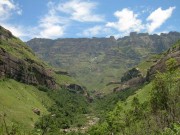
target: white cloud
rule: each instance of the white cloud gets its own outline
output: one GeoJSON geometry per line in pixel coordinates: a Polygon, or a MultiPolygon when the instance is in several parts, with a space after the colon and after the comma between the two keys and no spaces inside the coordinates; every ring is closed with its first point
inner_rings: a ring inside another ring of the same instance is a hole
{"type": "Polygon", "coordinates": [[[39,19],[36,26],[29,26],[14,24],[10,23],[10,17],[13,15],[21,15],[22,11],[19,7],[19,5],[12,0],[0,0],[0,25],[4,26],[5,28],[10,30],[14,35],[23,39],[24,40],[35,37],[48,38],[56,38],[64,36],[67,29],[73,23],[78,23],[74,21],[82,22],[86,23],[87,22],[94,22],[95,26],[85,29],[80,33],[76,34],[79,36],[83,36],[87,37],[113,35],[117,37],[128,35],[132,31],[136,31],[138,32],[143,31],[147,31],[151,33],[161,26],[168,18],[170,18],[175,7],[170,7],[163,11],[160,7],[151,13],[149,13],[151,9],[144,10],[140,13],[146,14],[148,13],[150,14],[145,21],[148,21],[143,23],[141,19],[139,19],[139,14],[138,14],[131,10],[126,8],[115,12],[114,15],[117,19],[117,21],[111,22],[104,22],[104,16],[97,14],[94,12],[98,4],[98,3],[87,0],[88,1],[78,0],[69,0],[63,3],[48,2],[48,12],[39,19]]]}
{"type": "Polygon", "coordinates": [[[124,8],[124,9],[120,11],[116,11],[114,14],[114,16],[118,18],[118,21],[116,22],[109,22],[105,25],[108,27],[111,27],[119,31],[120,32],[124,32],[137,31],[137,32],[143,29],[144,27],[141,20],[137,18],[139,16],[132,11],[126,8],[124,8]]]}
{"type": "Polygon", "coordinates": [[[103,26],[95,26],[84,30],[82,33],[78,33],[77,35],[80,36],[90,37],[99,35],[103,35],[101,34],[104,33],[107,35],[111,33],[111,30],[110,29],[103,26]]]}
{"type": "Polygon", "coordinates": [[[17,25],[14,26],[9,24],[2,24],[2,26],[11,31],[13,35],[18,36],[16,37],[20,37],[25,36],[24,31],[22,27],[17,25]]]}
{"type": "Polygon", "coordinates": [[[71,15],[71,19],[74,20],[82,22],[99,22],[104,21],[104,17],[101,15],[100,15],[93,13],[93,10],[97,7],[97,3],[88,1],[76,0],[72,0],[62,4],[60,3],[58,7],[58,10],[71,15]]]}
{"type": "Polygon", "coordinates": [[[53,2],[49,2],[48,5],[48,13],[42,17],[39,21],[39,23],[37,27],[37,30],[35,31],[41,31],[37,34],[36,35],[37,37],[46,38],[55,38],[63,36],[64,34],[65,29],[69,22],[66,18],[64,18],[59,15],[58,16],[58,11],[56,10],[56,6],[53,2]]]}
{"type": "Polygon", "coordinates": [[[169,7],[168,9],[164,10],[163,10],[160,8],[157,9],[150,14],[146,20],[151,22],[147,24],[147,31],[150,33],[154,32],[154,31],[162,25],[167,19],[171,17],[172,13],[175,8],[176,7],[169,7]]]}
{"type": "Polygon", "coordinates": [[[53,25],[49,27],[44,27],[44,28],[37,37],[48,38],[54,38],[62,36],[64,34],[64,30],[62,26],[57,25],[53,25]]]}
{"type": "Polygon", "coordinates": [[[18,7],[20,6],[12,0],[0,0],[0,25],[1,25],[12,32],[12,34],[18,37],[21,37],[26,36],[24,32],[24,28],[19,25],[13,24],[15,25],[13,25],[9,23],[8,22],[11,16],[15,14],[20,15],[22,14],[22,10],[18,7]]]}
{"type": "Polygon", "coordinates": [[[16,13],[16,14],[20,15],[22,14],[22,10],[18,7],[18,4],[14,3],[12,2],[14,1],[6,0],[0,0],[0,25],[1,25],[12,32],[12,34],[16,36],[22,38],[20,39],[26,40],[33,37],[52,38],[54,38],[62,36],[64,34],[65,24],[64,26],[65,21],[61,17],[57,15],[57,11],[55,9],[55,5],[51,2],[48,3],[48,13],[41,18],[40,19],[37,26],[26,26],[14,24],[9,23],[9,18],[15,11],[16,13]]]}
{"type": "Polygon", "coordinates": [[[34,27],[22,26],[23,25],[13,24],[13,25],[9,23],[3,23],[1,24],[5,29],[9,29],[7,30],[11,31],[11,33],[15,36],[20,38],[25,41],[30,40],[28,39],[34,37],[37,33],[38,29],[34,27]]]}
{"type": "Polygon", "coordinates": [[[39,19],[37,26],[25,26],[18,24],[20,25],[10,23],[9,20],[10,17],[15,14],[20,15],[22,14],[22,10],[18,7],[20,6],[12,0],[0,0],[0,25],[4,26],[5,28],[10,30],[14,35],[23,39],[26,40],[30,38],[36,37],[47,38],[55,38],[60,37],[64,35],[67,28],[70,24],[74,20],[82,22],[99,22],[104,20],[103,16],[95,14],[93,12],[97,5],[97,3],[96,2],[92,2],[79,0],[71,0],[67,2],[63,3],[56,3],[51,1],[47,3],[48,8],[48,12],[43,16],[39,19]],[[62,12],[63,14],[65,13],[64,17],[62,17],[62,12]]]}
{"type": "MultiPolygon", "coordinates": [[[[55,38],[63,36],[67,27],[71,22],[73,20],[79,21],[82,22],[98,22],[103,20],[103,17],[99,15],[93,14],[92,10],[93,11],[97,4],[98,3],[92,2],[86,2],[79,0],[72,0],[67,2],[56,4],[58,3],[49,2],[48,5],[49,10],[47,14],[40,19],[39,24],[40,32],[37,36],[37,37],[50,38],[55,38]],[[67,16],[65,17],[60,16],[61,11],[62,12],[70,15],[70,17],[67,16]]],[[[85,32],[84,30],[84,35],[96,35],[100,29],[100,28],[95,27],[97,28],[90,29],[85,32]]]]}
{"type": "Polygon", "coordinates": [[[22,10],[19,8],[18,4],[16,4],[11,0],[0,0],[0,22],[5,21],[8,19],[9,19],[9,17],[14,13],[18,13],[16,14],[20,15],[22,14],[22,10]]]}

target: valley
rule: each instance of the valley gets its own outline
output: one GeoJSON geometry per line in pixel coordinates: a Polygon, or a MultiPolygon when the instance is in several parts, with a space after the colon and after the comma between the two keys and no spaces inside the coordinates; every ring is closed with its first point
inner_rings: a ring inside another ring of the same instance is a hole
{"type": "Polygon", "coordinates": [[[116,39],[112,35],[108,38],[61,38],[53,40],[51,39],[35,38],[24,43],[20,39],[16,37],[8,30],[0,26],[0,134],[5,135],[59,135],[63,134],[72,135],[110,135],[108,134],[120,135],[124,134],[131,135],[136,134],[140,135],[147,134],[161,134],[166,135],[179,133],[180,110],[179,111],[180,95],[180,33],[176,32],[170,32],[166,34],[156,34],[150,35],[146,33],[139,33],[133,32],[128,36],[116,39]]]}

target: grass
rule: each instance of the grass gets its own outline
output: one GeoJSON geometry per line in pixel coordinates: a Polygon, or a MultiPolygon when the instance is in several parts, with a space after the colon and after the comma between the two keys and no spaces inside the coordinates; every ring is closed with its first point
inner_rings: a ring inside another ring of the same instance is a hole
{"type": "Polygon", "coordinates": [[[158,60],[159,59],[162,57],[162,54],[155,54],[157,55],[153,55],[148,58],[144,61],[140,62],[137,66],[143,75],[145,77],[149,68],[153,65],[156,64],[156,63],[158,60]]]}
{"type": "Polygon", "coordinates": [[[8,79],[4,80],[0,80],[0,114],[6,113],[7,117],[7,121],[8,125],[12,124],[12,122],[16,122],[24,127],[23,129],[31,130],[33,128],[34,124],[39,118],[39,116],[35,114],[32,110],[32,109],[37,108],[41,111],[41,114],[47,114],[48,112],[46,108],[46,107],[51,105],[53,103],[46,94],[45,92],[39,91],[36,87],[28,85],[23,84],[11,79],[8,79]]]}
{"type": "Polygon", "coordinates": [[[147,72],[147,71],[153,64],[153,62],[151,61],[143,61],[145,62],[141,62],[138,66],[139,69],[144,77],[146,76],[147,72]]]}
{"type": "Polygon", "coordinates": [[[64,84],[68,84],[77,83],[77,81],[72,77],[65,75],[54,74],[53,77],[55,78],[56,82],[62,85],[64,84]]]}
{"type": "Polygon", "coordinates": [[[20,59],[29,59],[33,61],[37,64],[42,65],[47,68],[50,68],[46,63],[41,60],[33,53],[32,49],[28,47],[25,43],[24,43],[19,39],[14,37],[12,38],[11,38],[7,40],[1,40],[0,44],[0,48],[3,48],[4,49],[13,56],[20,59]]]}
{"type": "Polygon", "coordinates": [[[131,108],[131,105],[134,97],[137,97],[138,98],[140,103],[144,103],[145,101],[149,101],[150,97],[151,97],[152,83],[152,82],[146,85],[140,89],[136,91],[134,95],[128,97],[125,103],[123,103],[124,109],[126,110],[131,108]]]}

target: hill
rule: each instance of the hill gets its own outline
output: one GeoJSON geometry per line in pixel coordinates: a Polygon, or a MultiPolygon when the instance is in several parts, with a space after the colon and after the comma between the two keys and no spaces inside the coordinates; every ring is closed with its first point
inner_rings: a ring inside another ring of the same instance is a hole
{"type": "Polygon", "coordinates": [[[57,116],[57,119],[64,119],[65,123],[61,123],[61,128],[65,124],[69,126],[75,123],[75,120],[77,125],[82,118],[85,122],[85,117],[82,113],[86,111],[89,96],[87,93],[85,88],[77,84],[77,81],[73,78],[67,73],[63,71],[53,69],[35,55],[31,49],[19,39],[16,37],[9,31],[0,26],[0,134],[21,134],[25,132],[27,134],[32,134],[36,132],[32,131],[37,127],[37,133],[40,129],[36,126],[44,117],[49,116],[53,113],[52,109],[58,108],[62,108],[56,112],[62,115],[57,116]],[[78,111],[73,113],[73,116],[64,116],[71,112],[71,106],[75,106],[78,111]],[[61,107],[58,106],[57,102],[60,102],[61,107]],[[85,111],[80,111],[82,107],[85,111]],[[71,119],[71,123],[69,123],[69,119],[71,119]],[[79,120],[76,120],[78,116],[79,120]]]}
{"type": "MultiPolygon", "coordinates": [[[[180,127],[179,123],[180,117],[180,112],[178,108],[180,99],[180,79],[179,81],[180,73],[180,40],[169,49],[163,53],[158,56],[159,58],[156,57],[156,61],[148,68],[144,83],[139,84],[131,94],[124,99],[120,97],[113,96],[116,100],[114,109],[108,110],[106,114],[101,122],[90,129],[88,133],[91,134],[97,134],[101,135],[116,134],[120,135],[123,134],[131,135],[136,134],[140,135],[147,134],[175,135],[180,133],[180,127]]],[[[134,74],[130,74],[133,76],[129,77],[126,72],[122,78],[123,79],[122,83],[127,84],[128,81],[132,80],[138,77],[134,74]]],[[[129,85],[128,89],[122,89],[119,91],[115,91],[116,95],[120,95],[124,92],[132,91],[132,86],[134,89],[134,85],[129,85]]],[[[104,98],[101,102],[106,102],[106,106],[103,106],[104,110],[109,107],[111,107],[112,102],[108,102],[113,99],[104,98]]],[[[134,69],[127,72],[131,73],[133,71],[138,72],[134,69]]],[[[102,107],[101,105],[98,106],[102,107]]]]}

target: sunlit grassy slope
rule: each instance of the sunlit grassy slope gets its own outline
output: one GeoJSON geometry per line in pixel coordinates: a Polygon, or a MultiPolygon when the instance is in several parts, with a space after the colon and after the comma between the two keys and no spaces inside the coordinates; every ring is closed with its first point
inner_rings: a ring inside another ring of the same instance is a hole
{"type": "Polygon", "coordinates": [[[35,122],[38,120],[39,116],[35,114],[32,110],[32,109],[37,108],[41,111],[41,114],[47,114],[48,112],[46,108],[46,107],[51,105],[53,103],[46,94],[46,93],[43,92],[38,90],[36,87],[17,82],[14,80],[8,79],[6,80],[0,80],[0,113],[1,115],[5,113],[7,116],[6,118],[8,125],[13,123],[11,122],[17,122],[21,125],[24,126],[24,129],[32,129],[35,122]]]}
{"type": "Polygon", "coordinates": [[[132,104],[132,102],[134,97],[138,98],[140,103],[144,103],[145,101],[149,101],[149,100],[151,96],[152,82],[146,85],[140,89],[136,91],[134,95],[128,97],[126,101],[127,102],[123,102],[122,105],[126,111],[127,108],[128,109],[130,109],[132,104]]]}

